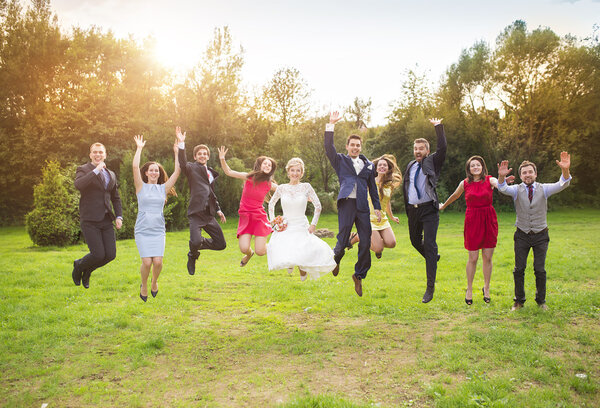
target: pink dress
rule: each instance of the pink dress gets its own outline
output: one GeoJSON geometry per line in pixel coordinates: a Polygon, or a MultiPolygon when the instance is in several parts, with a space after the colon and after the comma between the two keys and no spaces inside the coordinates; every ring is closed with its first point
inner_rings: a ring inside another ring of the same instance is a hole
{"type": "Polygon", "coordinates": [[[467,206],[465,214],[464,231],[464,244],[466,249],[470,251],[475,251],[484,248],[495,248],[497,243],[498,227],[497,216],[493,206],[493,190],[490,182],[491,176],[488,175],[484,180],[477,182],[469,182],[467,178],[464,181],[465,198],[467,206]]]}
{"type": "Polygon", "coordinates": [[[263,206],[264,201],[267,194],[271,188],[271,181],[266,181],[262,182],[257,185],[253,185],[253,181],[248,178],[245,182],[239,208],[239,222],[237,232],[237,237],[244,234],[250,234],[256,236],[266,237],[272,233],[272,229],[263,206]]]}

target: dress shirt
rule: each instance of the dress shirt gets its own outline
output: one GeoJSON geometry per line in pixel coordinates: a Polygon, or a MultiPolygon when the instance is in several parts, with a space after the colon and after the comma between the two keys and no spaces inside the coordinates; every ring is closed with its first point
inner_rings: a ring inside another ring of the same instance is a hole
{"type": "MultiPolygon", "coordinates": [[[[361,172],[364,167],[364,162],[359,157],[355,158],[350,157],[353,163],[353,165],[357,175],[361,172]]],[[[356,182],[355,184],[352,191],[349,195],[348,198],[356,198],[357,191],[357,187],[356,182]]]]}
{"type": "Polygon", "coordinates": [[[428,202],[433,200],[428,194],[426,190],[426,181],[427,177],[423,173],[423,169],[419,172],[419,176],[417,180],[419,190],[421,193],[421,197],[419,200],[415,187],[414,182],[416,173],[418,166],[418,162],[414,162],[409,171],[409,175],[410,179],[408,191],[408,204],[419,204],[428,202]]]}

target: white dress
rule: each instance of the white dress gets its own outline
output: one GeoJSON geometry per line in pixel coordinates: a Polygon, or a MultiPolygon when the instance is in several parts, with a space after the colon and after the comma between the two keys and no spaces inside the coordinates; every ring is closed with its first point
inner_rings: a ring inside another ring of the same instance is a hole
{"type": "Polygon", "coordinates": [[[274,220],[275,205],[280,198],[284,218],[287,222],[287,228],[281,232],[276,231],[272,233],[270,240],[267,246],[267,257],[269,270],[276,270],[290,268],[297,266],[308,273],[314,279],[332,271],[336,265],[333,251],[327,243],[308,231],[309,225],[305,212],[309,200],[314,204],[314,215],[311,223],[316,226],[322,208],[319,200],[312,186],[308,183],[300,183],[296,185],[284,184],[278,186],[269,203],[269,219],[274,220]]]}

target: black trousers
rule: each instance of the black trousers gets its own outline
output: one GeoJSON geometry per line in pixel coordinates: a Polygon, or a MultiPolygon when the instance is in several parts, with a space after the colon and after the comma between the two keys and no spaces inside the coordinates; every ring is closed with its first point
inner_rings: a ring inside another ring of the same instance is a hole
{"type": "Polygon", "coordinates": [[[408,217],[409,236],[413,247],[424,257],[426,264],[427,288],[434,288],[436,279],[437,267],[438,247],[436,241],[437,232],[439,224],[439,210],[433,206],[433,202],[421,204],[416,208],[409,204],[407,213],[408,217]]]}
{"type": "Polygon", "coordinates": [[[216,219],[207,211],[200,213],[196,213],[188,216],[190,232],[190,239],[189,244],[190,252],[196,259],[199,255],[199,250],[207,249],[214,250],[222,250],[226,248],[226,242],[221,228],[216,219]],[[202,231],[203,229],[211,238],[206,238],[202,236],[202,231]]]}
{"type": "Polygon", "coordinates": [[[367,273],[371,266],[371,258],[370,249],[372,228],[371,230],[370,216],[370,212],[358,212],[356,206],[356,199],[341,199],[337,201],[338,213],[338,225],[339,231],[337,237],[337,242],[334,251],[334,259],[338,264],[344,255],[346,246],[348,246],[350,233],[353,225],[356,225],[358,235],[360,240],[358,244],[358,259],[355,265],[355,275],[358,279],[362,279],[366,278],[367,273]]]}
{"type": "Polygon", "coordinates": [[[80,221],[81,229],[90,252],[79,260],[79,269],[83,272],[91,272],[115,259],[116,255],[116,236],[114,231],[112,217],[107,213],[102,221],[80,221]]]}
{"type": "Polygon", "coordinates": [[[530,249],[533,248],[533,264],[536,283],[536,296],[535,300],[539,304],[545,303],[546,293],[546,277],[545,262],[549,241],[548,228],[538,233],[531,233],[529,234],[517,229],[514,236],[515,268],[513,274],[514,278],[515,294],[514,301],[523,304],[526,300],[525,295],[524,282],[525,270],[530,249]]]}

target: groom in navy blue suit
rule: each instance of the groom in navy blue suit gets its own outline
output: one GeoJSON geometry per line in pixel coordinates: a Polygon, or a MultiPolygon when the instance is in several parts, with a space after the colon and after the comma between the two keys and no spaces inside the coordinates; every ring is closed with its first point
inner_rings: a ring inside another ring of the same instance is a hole
{"type": "Polygon", "coordinates": [[[352,277],[355,284],[355,290],[358,296],[362,296],[362,281],[366,276],[371,264],[370,246],[372,233],[368,200],[368,194],[370,194],[377,219],[381,220],[381,208],[375,180],[375,169],[372,162],[360,153],[362,149],[362,140],[360,136],[353,134],[347,138],[346,149],[348,154],[337,153],[333,142],[334,126],[341,118],[337,111],[330,114],[330,123],[326,125],[324,144],[326,154],[338,177],[340,184],[340,190],[337,198],[338,218],[339,231],[337,237],[337,243],[334,249],[334,258],[337,265],[332,272],[335,277],[339,272],[339,264],[349,243],[349,238],[352,227],[355,223],[359,238],[358,260],[355,266],[355,272],[352,277]]]}

